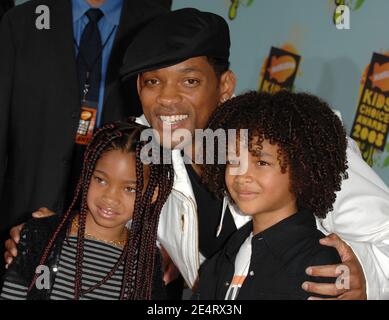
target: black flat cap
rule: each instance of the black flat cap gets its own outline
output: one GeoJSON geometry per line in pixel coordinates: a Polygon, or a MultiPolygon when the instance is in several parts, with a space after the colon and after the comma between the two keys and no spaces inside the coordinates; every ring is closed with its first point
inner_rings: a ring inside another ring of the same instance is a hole
{"type": "Polygon", "coordinates": [[[141,30],[127,49],[125,55],[122,67],[120,72],[123,80],[146,71],[154,70],[174,65],[193,57],[206,56],[214,58],[223,61],[228,62],[229,58],[230,38],[228,25],[222,17],[212,13],[204,12],[191,8],[187,8],[173,11],[158,17],[141,30]]]}

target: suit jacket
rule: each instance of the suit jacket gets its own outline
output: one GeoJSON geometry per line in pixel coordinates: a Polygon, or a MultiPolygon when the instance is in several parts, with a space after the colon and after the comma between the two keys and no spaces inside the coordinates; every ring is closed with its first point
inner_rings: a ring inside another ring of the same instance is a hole
{"type": "MultiPolygon", "coordinates": [[[[0,232],[29,218],[32,212],[40,207],[45,206],[57,212],[63,212],[74,142],[80,115],[80,102],[74,45],[73,40],[72,13],[70,0],[31,0],[7,12],[1,21],[0,32],[0,203],[2,209],[0,213],[0,232]],[[50,10],[50,29],[38,30],[35,26],[35,21],[38,16],[35,12],[37,5],[47,5],[50,10]]],[[[137,32],[149,21],[167,10],[160,0],[124,0],[120,22],[108,65],[105,87],[104,108],[102,118],[103,123],[141,114],[141,107],[136,90],[136,84],[134,79],[124,84],[119,81],[119,71],[125,50],[137,32]]]]}
{"type": "MultiPolygon", "coordinates": [[[[14,1],[12,0],[0,0],[0,21],[5,12],[7,11],[14,6],[14,1]]],[[[168,5],[167,3],[164,5],[168,5]]]]}

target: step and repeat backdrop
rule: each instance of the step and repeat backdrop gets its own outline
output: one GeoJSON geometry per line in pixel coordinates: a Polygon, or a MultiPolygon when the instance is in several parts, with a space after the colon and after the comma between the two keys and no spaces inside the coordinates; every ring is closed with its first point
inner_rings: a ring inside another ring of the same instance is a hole
{"type": "MultiPolygon", "coordinates": [[[[187,7],[193,7],[221,15],[228,21],[231,32],[231,67],[238,77],[237,94],[251,89],[275,92],[284,88],[291,90],[306,91],[317,95],[329,102],[332,107],[339,111],[348,133],[358,144],[365,160],[389,185],[389,143],[387,139],[389,128],[389,37],[387,31],[387,15],[389,11],[389,1],[384,0],[203,0],[172,0],[172,10],[187,7]]],[[[16,0],[17,5],[27,0],[16,0]]]]}
{"type": "Polygon", "coordinates": [[[389,142],[387,138],[389,119],[389,37],[387,32],[388,24],[389,1],[384,0],[193,0],[173,0],[172,10],[187,7],[193,7],[221,15],[228,21],[231,32],[231,68],[238,77],[237,94],[252,89],[274,92],[283,88],[313,93],[326,100],[335,109],[339,111],[348,133],[358,144],[364,159],[368,162],[387,184],[389,183],[389,142]]]}

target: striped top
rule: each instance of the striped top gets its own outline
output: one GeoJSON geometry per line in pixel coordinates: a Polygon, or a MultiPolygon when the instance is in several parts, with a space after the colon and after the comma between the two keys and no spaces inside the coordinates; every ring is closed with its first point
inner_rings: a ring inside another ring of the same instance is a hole
{"type": "MultiPolygon", "coordinates": [[[[104,278],[113,267],[122,253],[122,249],[106,243],[91,239],[85,238],[84,246],[84,250],[82,282],[82,291],[87,290],[104,278]]],[[[55,300],[69,300],[74,299],[74,285],[75,265],[77,236],[69,236],[69,242],[64,241],[59,261],[57,274],[55,278],[51,294],[50,299],[55,300]]],[[[119,299],[123,275],[123,265],[121,265],[111,278],[107,280],[104,284],[81,297],[80,300],[117,300],[119,299]]],[[[20,286],[5,280],[0,297],[4,299],[21,300],[25,300],[27,295],[27,287],[20,286]]]]}

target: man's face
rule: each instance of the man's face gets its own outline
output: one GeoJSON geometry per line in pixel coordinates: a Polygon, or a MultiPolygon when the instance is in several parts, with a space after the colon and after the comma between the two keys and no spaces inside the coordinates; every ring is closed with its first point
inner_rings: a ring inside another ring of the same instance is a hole
{"type": "Polygon", "coordinates": [[[180,141],[173,138],[170,146],[163,138],[163,131],[170,140],[176,129],[186,129],[194,138],[194,129],[204,129],[212,113],[224,97],[223,85],[224,77],[218,80],[213,68],[208,62],[206,57],[196,57],[166,68],[145,72],[138,77],[138,91],[144,114],[147,120],[152,127],[157,130],[164,146],[174,148],[180,141]]]}

